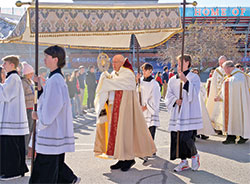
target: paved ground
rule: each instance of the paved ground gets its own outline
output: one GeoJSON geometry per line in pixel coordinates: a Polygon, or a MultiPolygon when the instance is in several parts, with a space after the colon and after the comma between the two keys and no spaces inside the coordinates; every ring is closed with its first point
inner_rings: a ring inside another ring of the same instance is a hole
{"type": "MultiPolygon", "coordinates": [[[[170,136],[167,130],[167,125],[169,117],[169,113],[165,109],[162,103],[160,116],[161,120],[161,127],[158,128],[156,134],[157,157],[151,160],[144,165],[141,159],[136,159],[136,163],[133,168],[127,172],[117,171],[110,171],[109,166],[115,163],[115,160],[104,160],[99,158],[95,158],[93,154],[93,145],[95,137],[95,116],[93,113],[89,113],[83,118],[76,119],[74,123],[76,144],[76,153],[67,153],[66,160],[67,164],[74,170],[75,174],[82,178],[81,183],[92,184],[121,183],[135,184],[144,183],[152,184],[159,183],[166,183],[170,184],[183,183],[200,183],[204,184],[225,183],[236,183],[245,184],[250,183],[250,141],[242,145],[224,145],[220,142],[226,138],[223,136],[212,136],[207,140],[197,140],[196,143],[201,159],[201,166],[199,170],[195,172],[188,170],[178,173],[173,172],[173,168],[179,163],[179,160],[173,161],[169,161],[170,136]]],[[[10,181],[4,182],[0,182],[2,184],[19,184],[28,183],[29,175],[28,173],[25,177],[10,181]]]]}

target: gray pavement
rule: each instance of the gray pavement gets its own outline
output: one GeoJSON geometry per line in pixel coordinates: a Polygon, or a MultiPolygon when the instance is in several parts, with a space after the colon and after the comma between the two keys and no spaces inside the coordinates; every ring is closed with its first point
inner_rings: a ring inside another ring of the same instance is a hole
{"type": "MultiPolygon", "coordinates": [[[[194,171],[188,170],[178,173],[173,172],[173,168],[179,163],[179,160],[171,161],[169,159],[170,145],[170,136],[167,130],[167,125],[169,117],[169,113],[165,109],[164,104],[161,104],[161,113],[160,111],[161,127],[157,128],[155,142],[158,150],[156,158],[149,160],[144,166],[142,160],[136,158],[136,164],[127,172],[123,172],[119,170],[112,171],[109,169],[110,165],[116,163],[116,160],[107,160],[94,157],[93,151],[95,136],[95,117],[94,113],[89,113],[83,117],[74,120],[76,148],[76,152],[66,154],[66,163],[70,166],[77,176],[81,177],[81,183],[92,184],[121,183],[142,184],[149,183],[147,184],[163,183],[161,184],[192,183],[212,184],[217,183],[236,183],[245,184],[250,183],[250,141],[242,145],[224,145],[220,142],[225,139],[225,136],[212,136],[207,140],[198,139],[196,143],[201,159],[201,166],[198,171],[194,171]]],[[[19,184],[28,183],[29,172],[25,177],[5,182],[0,181],[1,184],[19,184]]],[[[30,161],[28,161],[28,165],[30,166],[30,161]]],[[[188,162],[191,166],[191,161],[188,162]]]]}

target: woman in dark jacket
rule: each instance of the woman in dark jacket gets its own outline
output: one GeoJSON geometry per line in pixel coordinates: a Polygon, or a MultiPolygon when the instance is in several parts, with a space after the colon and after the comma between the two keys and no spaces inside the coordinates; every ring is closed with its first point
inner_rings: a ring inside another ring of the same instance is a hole
{"type": "Polygon", "coordinates": [[[94,108],[94,104],[95,92],[97,84],[96,79],[95,72],[95,68],[94,66],[90,66],[86,76],[86,81],[88,92],[87,107],[88,109],[93,108],[94,108]]]}

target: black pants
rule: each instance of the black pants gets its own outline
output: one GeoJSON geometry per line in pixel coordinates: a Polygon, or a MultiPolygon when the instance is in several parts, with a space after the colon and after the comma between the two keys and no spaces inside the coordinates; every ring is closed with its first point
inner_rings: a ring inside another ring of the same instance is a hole
{"type": "Polygon", "coordinates": [[[156,126],[151,126],[150,125],[149,130],[154,141],[156,129],[156,126]]]}
{"type": "Polygon", "coordinates": [[[87,106],[88,110],[90,108],[94,108],[94,103],[95,93],[95,89],[90,88],[90,90],[88,87],[88,93],[87,106]]]}
{"type": "Polygon", "coordinates": [[[29,171],[25,162],[25,136],[17,136],[1,135],[0,138],[0,175],[4,175],[8,177],[11,177],[23,175],[25,173],[29,171]]]}
{"type": "Polygon", "coordinates": [[[38,153],[35,160],[34,165],[33,171],[30,178],[29,183],[71,183],[77,178],[74,174],[72,170],[64,163],[65,156],[64,152],[63,154],[55,155],[48,155],[40,154],[38,153]]]}
{"type": "MultiPolygon", "coordinates": [[[[196,131],[192,130],[188,131],[179,131],[179,156],[178,158],[182,158],[180,159],[184,160],[188,158],[192,158],[191,157],[197,154],[197,151],[194,140],[195,140],[196,131]]],[[[177,158],[176,156],[177,137],[177,132],[171,132],[171,139],[170,158],[171,160],[175,160],[177,158]]]]}

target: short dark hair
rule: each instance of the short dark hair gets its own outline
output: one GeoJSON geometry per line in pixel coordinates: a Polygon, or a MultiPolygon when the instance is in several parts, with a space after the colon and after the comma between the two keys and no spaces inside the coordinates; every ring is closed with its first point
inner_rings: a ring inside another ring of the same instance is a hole
{"type": "MultiPolygon", "coordinates": [[[[191,66],[192,60],[190,55],[186,54],[184,54],[183,57],[185,61],[185,62],[189,62],[188,68],[192,67],[191,66]]],[[[177,60],[182,60],[182,56],[180,54],[177,58],[177,60]]]]}
{"type": "Polygon", "coordinates": [[[4,61],[6,61],[10,63],[14,64],[15,68],[17,68],[19,64],[19,56],[15,55],[7,55],[9,56],[5,56],[5,57],[1,59],[4,61]]]}
{"type": "Polygon", "coordinates": [[[91,70],[92,68],[96,68],[95,67],[94,65],[90,65],[88,69],[91,70]]]}
{"type": "Polygon", "coordinates": [[[239,63],[238,63],[234,65],[236,66],[234,67],[238,68],[242,68],[243,66],[239,63]]]}
{"type": "Polygon", "coordinates": [[[169,68],[166,66],[163,68],[164,71],[169,68]]]}
{"type": "Polygon", "coordinates": [[[44,54],[45,53],[49,55],[53,57],[51,58],[58,58],[58,62],[57,65],[59,68],[63,68],[65,66],[66,62],[66,54],[64,49],[63,48],[56,45],[55,46],[51,46],[44,50],[44,54]]]}
{"type": "Polygon", "coordinates": [[[141,67],[142,69],[149,70],[153,70],[153,66],[152,65],[148,63],[144,63],[141,67]]]}
{"type": "Polygon", "coordinates": [[[195,70],[198,74],[199,76],[200,74],[200,73],[198,69],[199,68],[192,68],[191,72],[193,72],[194,74],[195,70]]]}

